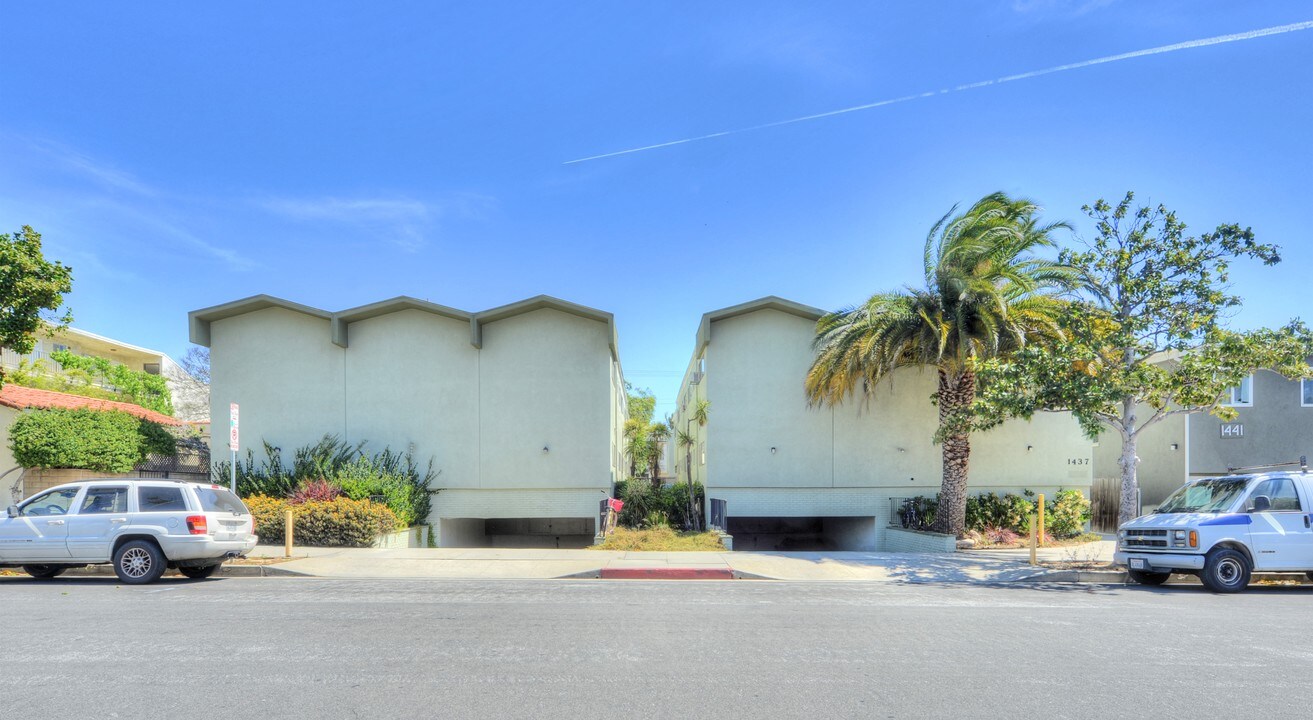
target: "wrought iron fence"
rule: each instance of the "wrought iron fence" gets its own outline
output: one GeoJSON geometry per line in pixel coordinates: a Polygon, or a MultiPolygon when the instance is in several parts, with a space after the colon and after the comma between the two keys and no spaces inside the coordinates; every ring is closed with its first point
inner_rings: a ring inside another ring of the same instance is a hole
{"type": "Polygon", "coordinates": [[[727,501],[723,499],[710,498],[710,528],[721,530],[723,532],[727,532],[727,501]]]}

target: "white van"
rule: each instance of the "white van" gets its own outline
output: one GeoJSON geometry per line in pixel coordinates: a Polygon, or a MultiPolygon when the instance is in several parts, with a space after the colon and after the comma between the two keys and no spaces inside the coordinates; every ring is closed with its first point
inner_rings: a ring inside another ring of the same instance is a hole
{"type": "Polygon", "coordinates": [[[1148,585],[1161,585],[1173,573],[1197,574],[1205,586],[1215,592],[1239,592],[1247,587],[1252,571],[1304,573],[1313,579],[1313,479],[1304,468],[1300,470],[1230,475],[1189,481],[1166,499],[1154,512],[1121,525],[1115,561],[1126,566],[1133,581],[1148,585]]]}

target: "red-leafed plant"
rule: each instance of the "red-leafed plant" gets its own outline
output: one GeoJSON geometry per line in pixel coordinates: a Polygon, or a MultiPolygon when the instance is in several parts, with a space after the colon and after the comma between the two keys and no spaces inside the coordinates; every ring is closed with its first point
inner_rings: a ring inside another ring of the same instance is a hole
{"type": "Polygon", "coordinates": [[[335,500],[343,494],[341,488],[322,478],[302,482],[290,496],[288,501],[292,504],[297,505],[309,502],[329,502],[335,500]]]}

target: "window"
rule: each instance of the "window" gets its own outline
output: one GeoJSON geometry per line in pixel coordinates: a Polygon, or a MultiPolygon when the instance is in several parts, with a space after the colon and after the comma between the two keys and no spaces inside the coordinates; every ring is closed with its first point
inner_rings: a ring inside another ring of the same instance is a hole
{"type": "Polygon", "coordinates": [[[239,499],[228,490],[221,487],[207,487],[197,486],[196,493],[202,510],[209,512],[228,512],[239,515],[248,514],[245,506],[239,499]]]}
{"type": "Polygon", "coordinates": [[[1229,388],[1223,397],[1223,405],[1242,407],[1248,407],[1253,405],[1253,374],[1243,379],[1239,385],[1229,388]]]}
{"type": "Polygon", "coordinates": [[[35,497],[23,505],[21,509],[21,515],[28,516],[64,515],[68,513],[74,499],[79,491],[79,487],[53,490],[35,497]]]}
{"type": "Polygon", "coordinates": [[[1245,504],[1245,509],[1251,512],[1254,508],[1254,499],[1259,496],[1266,496],[1269,501],[1271,512],[1300,512],[1302,508],[1293,483],[1289,478],[1270,478],[1257,484],[1245,504]]]}
{"type": "Polygon", "coordinates": [[[699,443],[700,464],[705,465],[706,459],[705,442],[699,443]]]}
{"type": "Polygon", "coordinates": [[[1313,407],[1313,380],[1307,379],[1303,379],[1301,382],[1301,405],[1305,407],[1313,407]]]}
{"type": "Polygon", "coordinates": [[[126,513],[128,492],[127,487],[93,487],[88,489],[87,493],[78,511],[78,515],[116,513],[126,513]]]}
{"type": "Polygon", "coordinates": [[[182,511],[187,510],[180,487],[140,487],[138,492],[139,510],[143,512],[159,512],[182,511]]]}

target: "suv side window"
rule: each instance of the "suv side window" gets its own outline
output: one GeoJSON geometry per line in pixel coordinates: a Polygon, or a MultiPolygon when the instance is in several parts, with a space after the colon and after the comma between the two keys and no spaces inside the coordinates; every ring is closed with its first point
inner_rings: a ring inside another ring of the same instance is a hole
{"type": "Polygon", "coordinates": [[[1245,506],[1247,510],[1252,511],[1254,505],[1253,498],[1262,495],[1269,497],[1271,512],[1299,512],[1303,509],[1293,482],[1290,478],[1270,478],[1259,483],[1250,494],[1245,506]]]}
{"type": "Polygon", "coordinates": [[[124,487],[92,487],[87,490],[86,495],[78,510],[78,515],[118,513],[127,513],[128,488],[124,487]]]}
{"type": "Polygon", "coordinates": [[[138,498],[139,512],[157,512],[186,511],[187,509],[180,487],[140,486],[138,490],[138,498]]]}
{"type": "Polygon", "coordinates": [[[68,513],[74,499],[79,491],[78,487],[55,490],[36,496],[21,507],[21,514],[25,516],[64,515],[68,513]]]}

